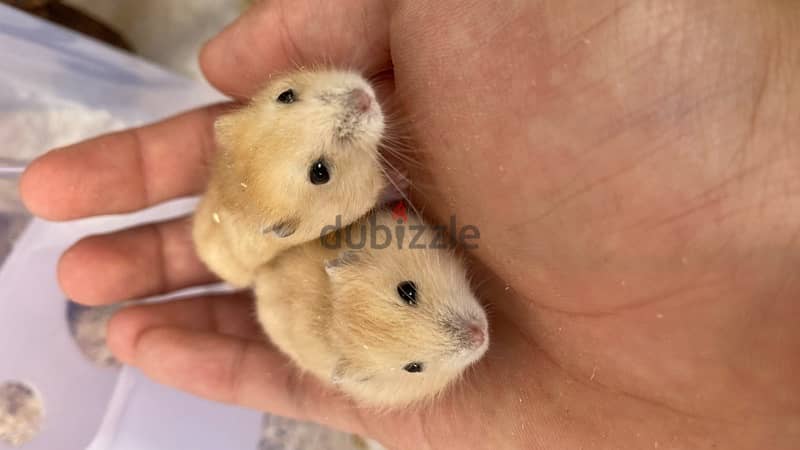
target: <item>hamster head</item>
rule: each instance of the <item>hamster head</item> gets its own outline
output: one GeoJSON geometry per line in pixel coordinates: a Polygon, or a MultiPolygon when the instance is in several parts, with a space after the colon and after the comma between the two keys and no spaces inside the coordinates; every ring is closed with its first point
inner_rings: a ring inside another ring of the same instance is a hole
{"type": "Polygon", "coordinates": [[[332,223],[338,214],[345,225],[355,220],[373,207],[387,183],[379,160],[378,148],[384,133],[384,116],[370,84],[357,73],[342,71],[299,71],[274,78],[246,107],[217,119],[216,133],[222,152],[217,169],[221,174],[220,181],[225,200],[239,208],[249,206],[260,215],[262,231],[284,238],[299,232],[303,241],[318,236],[323,225],[332,223]]]}
{"type": "MultiPolygon", "coordinates": [[[[406,223],[397,224],[386,212],[378,212],[370,225],[367,220],[356,223],[349,230],[354,233],[364,225],[364,233],[381,226],[389,227],[396,236],[405,234],[405,242],[399,247],[395,241],[385,248],[365,248],[346,250],[326,265],[331,284],[332,313],[329,340],[341,356],[331,378],[344,390],[364,402],[380,406],[402,405],[434,396],[462,374],[465,369],[483,356],[489,346],[488,321],[484,310],[471,291],[464,266],[459,258],[448,249],[427,248],[435,241],[433,231],[426,226],[418,243],[426,248],[409,248],[409,239],[425,226],[411,216],[406,223]]],[[[351,243],[361,238],[351,236],[351,243]]]]}

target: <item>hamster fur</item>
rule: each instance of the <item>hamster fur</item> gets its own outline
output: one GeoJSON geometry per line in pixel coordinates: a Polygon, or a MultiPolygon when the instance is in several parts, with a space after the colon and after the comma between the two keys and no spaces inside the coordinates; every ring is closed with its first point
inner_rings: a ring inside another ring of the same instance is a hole
{"type": "MultiPolygon", "coordinates": [[[[273,343],[291,358],[300,368],[336,385],[362,404],[384,408],[401,406],[434,397],[460,376],[468,366],[482,357],[489,345],[488,324],[485,312],[471,291],[462,261],[450,249],[408,248],[414,227],[423,225],[419,219],[409,215],[406,223],[396,221],[388,211],[382,210],[348,227],[355,233],[349,242],[357,244],[361,226],[367,235],[377,226],[387,226],[397,238],[394,230],[402,229],[406,240],[399,249],[396,240],[383,249],[368,245],[358,249],[346,247],[329,248],[318,240],[288,250],[258,270],[254,284],[258,320],[273,343]],[[414,302],[409,301],[408,281],[415,286],[414,302]]],[[[428,226],[419,243],[431,244],[435,234],[428,226]]],[[[329,242],[337,236],[345,243],[345,229],[325,237],[329,242]]]]}
{"type": "Polygon", "coordinates": [[[284,249],[318,238],[324,225],[337,223],[344,226],[358,219],[370,210],[387,187],[377,150],[384,133],[384,117],[371,86],[359,75],[351,71],[295,71],[275,78],[242,109],[222,116],[216,121],[215,130],[219,149],[212,160],[209,184],[195,214],[193,225],[193,237],[199,257],[216,274],[233,285],[244,287],[251,284],[254,269],[284,249]]]}

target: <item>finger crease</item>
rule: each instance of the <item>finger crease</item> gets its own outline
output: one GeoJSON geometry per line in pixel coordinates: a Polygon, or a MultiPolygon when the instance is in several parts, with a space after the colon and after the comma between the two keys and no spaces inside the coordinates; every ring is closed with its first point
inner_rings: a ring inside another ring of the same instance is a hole
{"type": "Polygon", "coordinates": [[[158,261],[158,266],[156,271],[158,274],[158,292],[162,293],[168,291],[171,285],[167,271],[168,264],[167,257],[164,247],[166,240],[164,236],[163,231],[158,225],[152,224],[154,225],[150,225],[156,237],[156,241],[155,243],[158,254],[156,258],[158,261]]]}
{"type": "Polygon", "coordinates": [[[210,164],[216,149],[216,138],[213,125],[221,111],[224,111],[228,104],[227,103],[210,106],[201,110],[205,115],[205,121],[210,124],[210,132],[200,134],[200,146],[203,156],[202,167],[207,168],[210,164]]]}
{"type": "Polygon", "coordinates": [[[356,405],[351,408],[352,412],[352,418],[355,426],[353,430],[356,434],[362,435],[366,434],[368,429],[367,422],[365,415],[365,411],[361,406],[356,405]]]}
{"type": "Polygon", "coordinates": [[[302,420],[306,420],[308,418],[307,409],[307,403],[305,391],[303,384],[301,381],[303,375],[297,371],[293,366],[288,372],[285,382],[285,390],[289,398],[295,406],[296,417],[302,420]]]}
{"type": "Polygon", "coordinates": [[[140,185],[140,192],[142,199],[142,203],[140,206],[144,207],[151,204],[151,195],[147,177],[148,171],[146,161],[144,154],[144,140],[141,134],[141,128],[136,128],[132,130],[131,134],[135,140],[134,145],[139,167],[140,185]]]}
{"type": "Polygon", "coordinates": [[[278,30],[281,36],[279,40],[281,44],[282,50],[286,59],[295,63],[296,64],[301,61],[304,62],[308,62],[293,38],[291,33],[291,29],[286,21],[287,14],[283,2],[279,2],[281,10],[279,17],[278,30]]]}
{"type": "Polygon", "coordinates": [[[219,308],[216,307],[217,303],[216,303],[209,298],[205,300],[208,311],[208,328],[216,332],[222,333],[222,322],[220,316],[219,308]]]}
{"type": "Polygon", "coordinates": [[[244,384],[244,367],[247,354],[252,351],[252,342],[244,340],[240,344],[231,361],[227,381],[229,393],[229,402],[233,404],[239,405],[243,404],[242,392],[242,387],[244,384]]]}

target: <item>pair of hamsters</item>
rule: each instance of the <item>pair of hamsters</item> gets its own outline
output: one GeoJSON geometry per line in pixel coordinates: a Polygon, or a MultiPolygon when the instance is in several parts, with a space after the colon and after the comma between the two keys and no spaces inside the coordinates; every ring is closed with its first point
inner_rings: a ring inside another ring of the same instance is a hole
{"type": "Polygon", "coordinates": [[[398,407],[435,396],[485,353],[489,343],[487,316],[471,290],[462,261],[452,252],[432,245],[440,238],[415,215],[393,216],[389,210],[375,209],[382,195],[391,188],[378,151],[385,130],[384,117],[372,87],[358,74],[343,70],[297,71],[274,79],[246,106],[217,120],[216,127],[219,150],[212,163],[209,185],[194,217],[193,236],[199,256],[214,273],[235,286],[254,288],[258,320],[273,343],[301,368],[337,386],[363,404],[381,407],[398,407]],[[394,233],[391,245],[377,245],[365,239],[379,228],[394,233]],[[416,234],[417,243],[412,247],[407,237],[416,234]],[[325,235],[333,223],[343,227],[325,235]],[[356,245],[352,235],[365,236],[356,245]]]}

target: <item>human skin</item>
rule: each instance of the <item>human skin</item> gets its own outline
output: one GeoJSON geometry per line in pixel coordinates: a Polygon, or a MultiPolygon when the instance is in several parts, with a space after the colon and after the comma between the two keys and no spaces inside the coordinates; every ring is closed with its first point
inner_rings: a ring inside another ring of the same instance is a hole
{"type": "MultiPolygon", "coordinates": [[[[247,97],[272,73],[302,64],[322,62],[393,74],[394,96],[406,115],[419,164],[409,168],[415,199],[431,220],[446,224],[450,215],[481,228],[478,248],[468,252],[481,298],[489,305],[492,341],[490,351],[456,388],[434,405],[382,414],[360,409],[308,377],[301,377],[261,336],[252,318],[252,300],[245,294],[186,299],[167,304],[132,307],[115,315],[108,332],[114,354],[158,380],[208,398],[319,422],[375,437],[392,449],[791,449],[800,441],[800,282],[796,273],[800,256],[800,167],[797,76],[800,69],[800,9],[791,1],[746,0],[516,1],[503,2],[434,0],[413,2],[276,0],[260,3],[205,48],[200,61],[210,82],[234,97],[247,97]]],[[[54,151],[33,163],[20,182],[24,201],[36,215],[57,220],[136,210],[167,199],[200,192],[206,179],[203,163],[214,149],[210,125],[220,108],[209,108],[136,130],[114,134],[54,151]]],[[[185,220],[87,238],[66,252],[59,265],[59,280],[69,297],[88,304],[101,304],[213,281],[193,254],[185,220]]]]}

